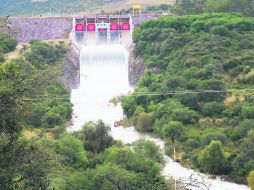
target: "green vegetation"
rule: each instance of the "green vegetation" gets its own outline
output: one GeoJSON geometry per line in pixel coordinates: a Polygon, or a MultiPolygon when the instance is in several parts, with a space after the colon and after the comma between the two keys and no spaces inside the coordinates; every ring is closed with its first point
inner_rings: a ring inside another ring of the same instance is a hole
{"type": "Polygon", "coordinates": [[[56,14],[62,13],[73,14],[73,12],[78,12],[92,10],[91,8],[100,5],[110,2],[118,1],[116,0],[81,0],[74,3],[73,1],[67,0],[36,0],[32,1],[24,0],[0,0],[0,14],[1,16],[8,15],[27,15],[31,16],[33,14],[35,15],[49,13],[50,11],[53,13],[58,13],[56,14]]]}
{"type": "Polygon", "coordinates": [[[250,16],[253,17],[254,15],[254,4],[253,0],[177,0],[175,5],[173,9],[176,13],[183,14],[198,14],[206,12],[233,12],[240,13],[246,16],[250,16]]]}
{"type": "Polygon", "coordinates": [[[8,27],[9,21],[7,17],[6,18],[0,19],[0,64],[4,62],[5,60],[4,54],[12,51],[16,48],[17,42],[17,40],[10,35],[13,32],[8,32],[8,27]]]}
{"type": "Polygon", "coordinates": [[[155,20],[144,22],[140,28],[135,30],[133,36],[135,47],[135,53],[141,55],[146,64],[146,72],[142,75],[134,93],[138,96],[130,96],[123,99],[122,105],[127,116],[132,119],[138,130],[152,132],[166,139],[168,153],[173,154],[172,147],[176,144],[177,157],[183,164],[187,164],[206,172],[231,176],[237,182],[246,183],[246,177],[254,168],[253,130],[254,108],[253,91],[241,91],[240,89],[253,89],[254,58],[253,54],[254,46],[254,20],[237,14],[215,13],[206,14],[175,17],[165,17],[155,20]],[[160,95],[152,96],[143,96],[142,94],[150,94],[155,92],[160,95]],[[213,155],[217,155],[218,163],[213,163],[213,155]],[[229,89],[239,89],[240,91],[233,91],[229,89]]]}
{"type": "MultiPolygon", "coordinates": [[[[72,134],[66,132],[65,126],[71,115],[71,106],[69,94],[58,81],[57,77],[61,74],[59,66],[63,59],[66,52],[66,47],[64,43],[47,43],[36,41],[31,41],[30,44],[21,49],[19,58],[15,60],[5,61],[0,64],[0,189],[9,190],[35,190],[39,189],[44,190],[67,190],[71,189],[76,190],[109,190],[117,190],[121,189],[132,190],[141,190],[145,189],[158,190],[166,190],[170,188],[166,181],[160,173],[163,161],[163,157],[159,148],[152,142],[141,141],[137,142],[133,145],[133,149],[122,145],[122,143],[114,140],[109,134],[110,128],[101,121],[94,123],[90,122],[85,124],[81,132],[72,133],[72,134]]],[[[15,49],[12,38],[6,35],[3,39],[11,39],[0,41],[0,47],[11,47],[5,51],[4,48],[0,50],[2,54],[15,49]]]]}
{"type": "Polygon", "coordinates": [[[212,141],[201,153],[198,158],[199,163],[201,168],[205,171],[214,174],[220,174],[220,172],[224,170],[226,162],[226,158],[222,148],[222,143],[219,141],[212,141]]]}

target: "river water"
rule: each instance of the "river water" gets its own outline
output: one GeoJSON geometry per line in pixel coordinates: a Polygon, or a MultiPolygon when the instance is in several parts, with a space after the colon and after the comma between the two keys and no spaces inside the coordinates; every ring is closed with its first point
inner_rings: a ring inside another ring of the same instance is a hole
{"type": "MultiPolygon", "coordinates": [[[[90,33],[91,36],[85,40],[82,36],[77,38],[82,47],[80,54],[80,87],[77,89],[73,89],[71,95],[71,101],[73,105],[73,119],[69,131],[75,131],[80,130],[85,122],[94,121],[101,119],[107,124],[111,126],[111,134],[115,140],[121,140],[124,144],[129,144],[137,140],[142,139],[153,141],[163,149],[164,149],[164,144],[162,140],[153,137],[148,134],[143,134],[139,133],[132,127],[127,128],[121,127],[114,127],[114,122],[123,118],[123,111],[120,104],[115,105],[109,102],[111,99],[117,96],[124,95],[134,90],[129,84],[128,77],[128,53],[125,47],[122,39],[119,39],[119,35],[112,37],[114,43],[108,44],[106,35],[100,33],[99,40],[95,40],[94,34],[90,33]]],[[[164,155],[166,162],[165,166],[162,171],[162,174],[167,178],[172,177],[186,179],[192,175],[199,181],[203,180],[208,185],[210,190],[249,190],[248,186],[226,182],[219,179],[210,179],[208,176],[194,172],[193,170],[182,167],[179,163],[174,162],[170,157],[164,155]]],[[[193,190],[200,190],[200,188],[189,188],[193,190]]]]}

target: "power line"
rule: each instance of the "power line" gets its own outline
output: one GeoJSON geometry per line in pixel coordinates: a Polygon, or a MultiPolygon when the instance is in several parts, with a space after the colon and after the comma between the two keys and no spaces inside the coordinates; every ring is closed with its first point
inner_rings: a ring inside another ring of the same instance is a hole
{"type": "MultiPolygon", "coordinates": [[[[156,92],[135,92],[131,94],[119,95],[122,96],[132,96],[136,97],[143,96],[160,96],[173,95],[192,94],[208,94],[206,93],[214,94],[234,92],[254,92],[254,89],[231,89],[227,90],[199,90],[193,91],[189,90],[181,91],[174,91],[156,92]]],[[[27,98],[23,99],[23,101],[27,101],[42,100],[69,100],[70,98],[70,96],[69,95],[56,97],[45,96],[41,95],[36,98],[27,98]]],[[[98,93],[97,95],[99,95],[98,93]]],[[[101,95],[103,95],[102,93],[101,95]]]]}
{"type": "Polygon", "coordinates": [[[198,94],[215,93],[220,93],[237,92],[254,92],[254,89],[231,89],[227,90],[206,90],[192,91],[188,90],[182,91],[173,91],[157,92],[135,92],[132,94],[126,96],[159,96],[168,95],[185,94],[198,94]]]}

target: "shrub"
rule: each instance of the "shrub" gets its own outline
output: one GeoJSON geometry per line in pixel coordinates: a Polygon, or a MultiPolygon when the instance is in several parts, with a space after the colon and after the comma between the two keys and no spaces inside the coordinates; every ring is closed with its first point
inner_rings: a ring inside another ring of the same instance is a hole
{"type": "Polygon", "coordinates": [[[237,126],[235,130],[236,130],[236,134],[238,134],[240,138],[242,138],[246,136],[247,136],[248,132],[252,129],[254,129],[254,120],[243,120],[245,121],[241,121],[238,126],[237,126]]]}
{"type": "Polygon", "coordinates": [[[184,124],[193,124],[197,122],[198,118],[198,116],[196,112],[191,110],[187,108],[181,108],[177,109],[174,109],[172,115],[172,119],[176,121],[182,122],[184,124]]]}
{"type": "Polygon", "coordinates": [[[207,172],[214,174],[221,174],[224,172],[226,163],[226,159],[225,154],[222,148],[222,145],[220,141],[212,141],[202,152],[199,156],[198,159],[198,161],[202,169],[207,172]]]}
{"type": "Polygon", "coordinates": [[[242,117],[245,119],[254,119],[254,105],[244,105],[242,108],[242,117]]]}
{"type": "Polygon", "coordinates": [[[149,114],[144,112],[141,112],[136,119],[136,126],[137,130],[144,131],[151,131],[152,129],[152,120],[149,114]]]}
{"type": "Polygon", "coordinates": [[[188,139],[184,144],[188,147],[192,148],[193,149],[198,148],[200,145],[200,139],[199,138],[196,138],[192,139],[188,139]]]}
{"type": "Polygon", "coordinates": [[[136,153],[141,154],[145,155],[144,156],[149,158],[159,163],[162,163],[163,161],[163,156],[159,146],[158,146],[153,142],[151,141],[139,140],[134,143],[134,145],[133,149],[136,153]]]}
{"type": "Polygon", "coordinates": [[[77,138],[74,136],[70,134],[62,134],[57,142],[57,145],[56,152],[64,156],[64,162],[65,162],[69,165],[71,165],[78,168],[82,167],[86,167],[88,164],[88,160],[86,156],[86,153],[83,147],[82,141],[81,141],[77,138]]]}
{"type": "Polygon", "coordinates": [[[0,38],[0,47],[2,47],[4,53],[10,52],[14,50],[15,50],[17,44],[17,40],[13,38],[6,38],[2,40],[0,38]]]}
{"type": "Polygon", "coordinates": [[[224,144],[228,143],[227,142],[227,138],[226,135],[219,133],[207,133],[209,134],[204,134],[201,138],[202,145],[205,146],[209,144],[213,141],[215,140],[219,141],[224,144]]]}
{"type": "Polygon", "coordinates": [[[214,26],[210,29],[211,33],[212,33],[216,35],[227,36],[229,33],[228,29],[224,26],[214,26]]]}
{"type": "Polygon", "coordinates": [[[42,123],[42,127],[47,128],[52,128],[56,126],[62,125],[63,124],[63,120],[61,116],[57,113],[50,111],[49,111],[42,117],[41,121],[42,123]]]}
{"type": "Polygon", "coordinates": [[[0,63],[5,61],[4,55],[1,51],[0,54],[0,63]]]}
{"type": "Polygon", "coordinates": [[[202,109],[202,113],[206,116],[217,116],[221,115],[221,114],[224,109],[224,105],[222,103],[214,102],[210,102],[203,104],[202,109]]]}

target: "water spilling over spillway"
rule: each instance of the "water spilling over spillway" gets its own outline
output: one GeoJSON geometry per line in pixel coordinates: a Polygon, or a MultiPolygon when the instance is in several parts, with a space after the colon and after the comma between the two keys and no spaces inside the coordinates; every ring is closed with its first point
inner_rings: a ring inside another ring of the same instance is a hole
{"type": "MultiPolygon", "coordinates": [[[[114,127],[114,122],[120,120],[123,116],[123,111],[120,104],[115,105],[109,101],[114,97],[126,94],[133,89],[129,84],[128,79],[128,53],[124,45],[115,44],[115,45],[110,44],[94,45],[97,43],[92,43],[92,45],[83,45],[80,54],[80,86],[78,89],[72,90],[71,99],[73,106],[73,118],[71,126],[69,127],[69,131],[79,131],[84,123],[90,121],[96,121],[101,118],[105,123],[110,125],[111,129],[111,133],[114,139],[123,141],[125,144],[133,142],[140,139],[144,139],[153,141],[163,149],[164,149],[164,145],[163,140],[152,137],[147,134],[140,134],[132,127],[127,128],[121,127],[114,127]]],[[[166,177],[187,178],[193,174],[198,181],[203,181],[199,174],[190,169],[182,167],[180,164],[175,162],[169,157],[164,154],[164,157],[166,161],[166,165],[163,169],[162,174],[166,177]]],[[[204,174],[204,182],[209,186],[209,190],[248,190],[250,189],[246,186],[223,181],[219,179],[210,179],[204,174]]],[[[200,188],[189,188],[193,190],[200,190],[200,188]]],[[[104,35],[102,41],[106,40],[104,35]]],[[[81,39],[82,43],[83,43],[83,39],[81,39]]]]}
{"type": "Polygon", "coordinates": [[[110,104],[110,100],[115,97],[128,93],[131,89],[129,85],[128,78],[128,53],[123,45],[92,45],[90,46],[84,46],[81,51],[80,78],[80,85],[79,89],[72,91],[72,95],[71,100],[74,106],[73,123],[72,129],[76,130],[80,129],[83,124],[88,121],[94,121],[101,119],[108,124],[112,124],[123,117],[122,110],[120,105],[116,106],[110,104]]]}

